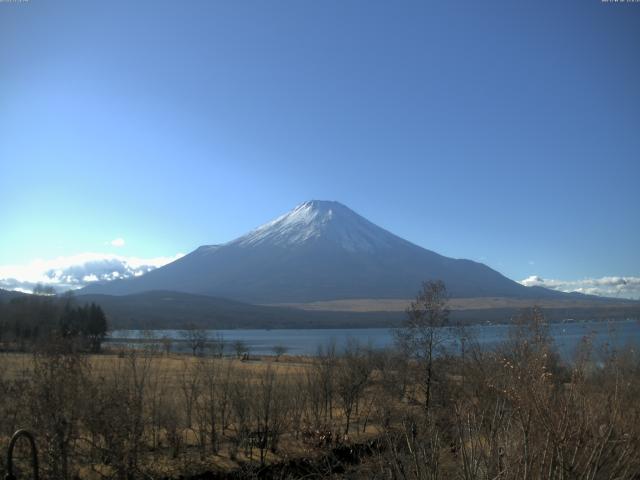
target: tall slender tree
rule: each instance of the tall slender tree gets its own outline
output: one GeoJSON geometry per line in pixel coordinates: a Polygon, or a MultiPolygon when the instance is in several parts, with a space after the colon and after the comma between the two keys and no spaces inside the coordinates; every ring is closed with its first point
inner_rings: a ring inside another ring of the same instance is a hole
{"type": "Polygon", "coordinates": [[[396,341],[403,350],[418,361],[422,369],[424,393],[424,412],[429,413],[432,398],[433,370],[434,355],[447,337],[443,327],[447,326],[449,322],[449,311],[447,307],[448,299],[446,288],[443,282],[438,280],[424,282],[421,290],[407,310],[407,318],[402,328],[396,330],[396,341]]]}

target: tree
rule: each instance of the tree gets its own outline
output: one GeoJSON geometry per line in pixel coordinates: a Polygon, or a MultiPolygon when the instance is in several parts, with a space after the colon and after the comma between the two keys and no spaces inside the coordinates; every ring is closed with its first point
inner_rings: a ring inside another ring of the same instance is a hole
{"type": "Polygon", "coordinates": [[[282,355],[284,355],[288,350],[289,349],[285,346],[280,344],[279,345],[275,345],[272,350],[273,350],[273,352],[276,357],[276,361],[278,361],[282,355]]]}
{"type": "Polygon", "coordinates": [[[199,328],[192,324],[188,324],[182,334],[182,335],[188,345],[191,349],[194,356],[201,354],[207,342],[208,338],[208,333],[206,330],[199,328]]]}
{"type": "Polygon", "coordinates": [[[102,308],[94,303],[80,307],[73,307],[71,302],[67,301],[59,321],[59,331],[62,338],[73,339],[79,338],[84,341],[92,352],[96,353],[100,352],[101,344],[108,330],[107,320],[102,308]]]}
{"type": "Polygon", "coordinates": [[[33,428],[38,432],[44,459],[44,468],[48,477],[63,480],[71,479],[73,458],[77,452],[77,445],[80,434],[78,427],[83,408],[88,403],[84,397],[86,393],[86,386],[90,377],[90,366],[85,356],[58,350],[52,345],[48,345],[48,350],[39,352],[34,355],[30,381],[28,382],[29,402],[22,407],[28,409],[33,428]]]}
{"type": "Polygon", "coordinates": [[[87,339],[92,352],[97,353],[101,350],[101,344],[105,337],[108,330],[107,319],[101,307],[93,303],[92,302],[88,309],[88,313],[86,321],[84,325],[83,332],[87,339]]]}
{"type": "Polygon", "coordinates": [[[448,298],[445,285],[442,281],[428,281],[423,283],[422,288],[407,310],[407,318],[402,328],[396,331],[396,341],[403,350],[418,361],[423,369],[424,405],[425,413],[429,413],[432,396],[433,368],[434,355],[438,347],[440,347],[446,338],[446,333],[444,329],[449,323],[449,311],[447,307],[448,298]]]}
{"type": "Polygon", "coordinates": [[[209,345],[214,356],[221,358],[224,356],[225,344],[223,335],[219,332],[217,332],[213,340],[209,345]]]}
{"type": "Polygon", "coordinates": [[[248,353],[248,348],[246,344],[243,340],[237,340],[233,342],[233,347],[238,358],[241,358],[243,355],[248,353]]]}
{"type": "Polygon", "coordinates": [[[332,341],[325,347],[319,345],[317,355],[317,362],[314,363],[316,373],[315,377],[312,381],[319,387],[322,398],[322,408],[324,415],[324,422],[326,425],[328,418],[332,418],[334,391],[335,393],[335,372],[337,363],[336,348],[335,341],[332,341]]]}
{"type": "Polygon", "coordinates": [[[251,392],[251,409],[253,417],[253,424],[258,428],[252,434],[253,440],[260,452],[260,464],[264,465],[267,447],[275,453],[278,447],[278,442],[288,418],[288,393],[282,380],[278,378],[274,370],[269,366],[259,376],[256,383],[251,392]]]}
{"type": "Polygon", "coordinates": [[[354,409],[357,411],[358,404],[363,393],[367,385],[372,368],[371,364],[357,342],[350,339],[340,360],[336,374],[336,391],[341,402],[346,422],[345,429],[345,435],[348,435],[352,416],[354,409]]]}
{"type": "Polygon", "coordinates": [[[173,342],[170,336],[166,335],[164,335],[160,340],[160,342],[164,351],[165,355],[167,355],[167,356],[171,353],[173,342]]]}

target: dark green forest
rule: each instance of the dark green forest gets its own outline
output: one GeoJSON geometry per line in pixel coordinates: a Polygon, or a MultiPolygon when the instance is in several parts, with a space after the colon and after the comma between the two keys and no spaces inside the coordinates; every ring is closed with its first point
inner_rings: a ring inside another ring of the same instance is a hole
{"type": "Polygon", "coordinates": [[[47,291],[39,291],[33,295],[20,295],[0,302],[0,345],[4,350],[25,351],[55,343],[55,339],[63,339],[65,344],[81,351],[98,352],[108,330],[107,318],[102,308],[94,302],[80,305],[72,295],[57,296],[47,291]]]}

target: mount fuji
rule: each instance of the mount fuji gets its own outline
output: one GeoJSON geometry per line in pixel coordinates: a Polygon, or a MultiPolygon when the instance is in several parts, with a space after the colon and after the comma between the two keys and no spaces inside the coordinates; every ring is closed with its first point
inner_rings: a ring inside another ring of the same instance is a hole
{"type": "Polygon", "coordinates": [[[483,264],[469,260],[449,258],[411,243],[372,223],[342,204],[334,201],[309,201],[299,205],[289,212],[228,243],[201,247],[176,261],[138,277],[87,286],[81,293],[125,295],[154,290],[166,290],[220,297],[246,302],[262,304],[322,301],[344,299],[404,299],[414,297],[424,280],[443,279],[451,297],[553,298],[566,295],[537,287],[525,287],[483,264]]]}

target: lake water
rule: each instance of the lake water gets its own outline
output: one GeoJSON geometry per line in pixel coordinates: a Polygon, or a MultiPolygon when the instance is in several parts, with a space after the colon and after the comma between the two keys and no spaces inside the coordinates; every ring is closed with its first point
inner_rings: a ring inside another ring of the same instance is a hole
{"type": "MultiPolygon", "coordinates": [[[[318,351],[318,347],[335,343],[338,349],[343,348],[350,339],[356,340],[361,344],[381,348],[393,345],[393,329],[372,328],[368,329],[285,329],[263,330],[207,330],[208,339],[213,339],[219,334],[227,345],[226,354],[233,354],[231,343],[242,340],[247,346],[251,355],[272,355],[275,346],[284,346],[290,355],[315,355],[318,351]]],[[[568,322],[551,324],[550,331],[561,355],[566,358],[571,358],[576,347],[585,336],[591,336],[596,347],[606,344],[616,348],[628,346],[640,347],[640,324],[638,320],[568,322]]],[[[142,340],[154,342],[154,339],[170,338],[174,341],[173,350],[186,350],[184,331],[180,330],[116,330],[111,332],[109,340],[115,344],[132,343],[142,340]]],[[[506,325],[476,325],[467,328],[482,346],[490,347],[507,339],[510,326],[506,325]]],[[[453,340],[450,346],[453,350],[460,347],[453,340]]]]}

